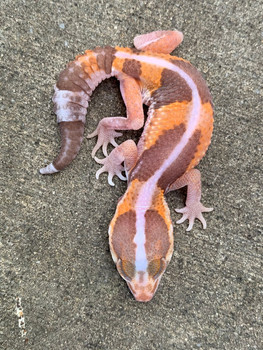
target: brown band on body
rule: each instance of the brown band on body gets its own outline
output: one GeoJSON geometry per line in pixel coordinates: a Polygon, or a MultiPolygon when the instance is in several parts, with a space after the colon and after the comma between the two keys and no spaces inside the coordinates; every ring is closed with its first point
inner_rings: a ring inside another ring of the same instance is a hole
{"type": "Polygon", "coordinates": [[[122,70],[124,73],[136,79],[139,79],[141,75],[141,63],[134,59],[125,59],[122,70]]]}
{"type": "Polygon", "coordinates": [[[188,142],[181,152],[177,158],[164,172],[158,181],[157,185],[162,189],[165,191],[169,186],[169,185],[175,181],[184,174],[187,168],[191,161],[194,157],[198,146],[201,134],[201,130],[196,130],[189,140],[188,142]]]}
{"type": "Polygon", "coordinates": [[[111,237],[111,246],[118,258],[124,261],[128,261],[131,263],[135,263],[135,253],[136,245],[133,240],[136,234],[136,212],[133,210],[129,210],[118,217],[114,225],[111,237]]]}
{"type": "Polygon", "coordinates": [[[172,71],[168,69],[164,69],[162,73],[161,80],[161,86],[156,90],[152,93],[152,97],[155,103],[153,108],[157,109],[165,105],[168,105],[175,102],[180,102],[185,101],[190,102],[192,99],[192,93],[191,89],[184,79],[177,73],[172,71]]]}
{"type": "Polygon", "coordinates": [[[139,56],[142,52],[143,51],[136,48],[130,48],[130,49],[133,54],[138,54],[139,56]]]}
{"type": "Polygon", "coordinates": [[[201,99],[202,103],[210,102],[211,104],[211,95],[206,83],[201,74],[195,67],[188,62],[183,60],[175,59],[171,59],[171,62],[176,66],[184,71],[194,82],[196,86],[201,99]]]}
{"type": "Polygon", "coordinates": [[[106,47],[96,47],[94,50],[95,53],[97,53],[97,63],[99,68],[105,71],[106,74],[110,74],[112,70],[112,63],[114,59],[114,54],[116,53],[116,49],[112,47],[108,46],[104,46],[106,47]]]}
{"type": "Polygon", "coordinates": [[[84,130],[84,124],[80,121],[73,122],[59,122],[61,137],[61,147],[60,152],[56,159],[55,159],[53,163],[54,167],[58,170],[63,170],[66,166],[70,164],[72,160],[76,157],[79,151],[81,143],[83,138],[84,130]]]}
{"type": "Polygon", "coordinates": [[[164,220],[159,213],[155,210],[150,209],[146,211],[145,216],[145,233],[146,239],[145,248],[148,262],[156,259],[165,258],[170,248],[169,230],[164,220]]]}
{"type": "Polygon", "coordinates": [[[161,135],[159,137],[154,145],[148,149],[143,152],[138,161],[135,167],[131,172],[130,177],[131,180],[137,179],[140,181],[147,181],[161,166],[165,159],[167,159],[170,154],[173,150],[175,146],[179,143],[182,136],[186,129],[185,125],[182,123],[173,129],[167,130],[161,135]]]}

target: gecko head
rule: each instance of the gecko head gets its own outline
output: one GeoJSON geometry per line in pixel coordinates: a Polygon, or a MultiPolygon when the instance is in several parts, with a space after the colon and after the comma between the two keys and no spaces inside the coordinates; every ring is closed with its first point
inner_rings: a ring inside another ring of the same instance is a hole
{"type": "Polygon", "coordinates": [[[129,288],[136,300],[144,302],[149,301],[153,298],[159,284],[161,278],[171,258],[173,250],[173,231],[168,209],[162,212],[159,207],[155,209],[151,208],[147,210],[143,210],[125,205],[124,198],[119,203],[114,217],[110,225],[109,232],[110,250],[118,271],[122,278],[126,281],[129,288]]]}
{"type": "Polygon", "coordinates": [[[118,271],[122,278],[126,281],[129,288],[133,295],[137,301],[145,302],[150,301],[153,297],[156,291],[159,284],[161,278],[166,268],[167,264],[164,257],[163,258],[155,259],[149,262],[145,261],[141,261],[136,268],[135,264],[124,260],[118,259],[116,266],[118,271]]]}

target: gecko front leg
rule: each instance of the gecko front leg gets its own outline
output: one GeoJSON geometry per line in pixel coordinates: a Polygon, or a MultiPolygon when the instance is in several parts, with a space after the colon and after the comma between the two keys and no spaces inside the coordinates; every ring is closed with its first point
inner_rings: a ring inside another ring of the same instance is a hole
{"type": "Polygon", "coordinates": [[[95,136],[98,136],[97,142],[92,152],[92,157],[94,158],[97,151],[101,146],[104,154],[107,158],[107,147],[110,142],[114,147],[118,146],[114,138],[123,135],[115,130],[136,130],[140,129],[143,125],[144,121],[144,115],[142,103],[142,99],[140,85],[135,79],[128,76],[124,74],[121,74],[120,78],[120,88],[122,96],[126,106],[127,112],[127,118],[123,117],[115,117],[105,118],[100,121],[95,131],[87,136],[87,138],[91,138],[95,136]]]}
{"type": "Polygon", "coordinates": [[[190,171],[186,173],[174,182],[169,188],[167,192],[173,191],[188,185],[187,192],[186,207],[179,209],[174,210],[177,212],[183,214],[182,218],[175,223],[179,224],[183,223],[187,218],[189,221],[189,225],[186,231],[190,231],[192,229],[195,219],[199,219],[202,223],[204,230],[206,227],[206,221],[201,213],[205,212],[209,212],[213,210],[213,208],[208,208],[204,207],[200,201],[201,199],[201,175],[199,170],[195,169],[191,169],[190,171]]]}

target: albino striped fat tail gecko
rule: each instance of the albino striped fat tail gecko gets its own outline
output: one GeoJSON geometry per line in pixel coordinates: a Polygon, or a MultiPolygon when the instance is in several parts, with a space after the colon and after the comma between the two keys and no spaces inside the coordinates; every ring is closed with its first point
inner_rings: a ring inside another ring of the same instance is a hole
{"type": "Polygon", "coordinates": [[[161,278],[171,258],[173,250],[173,228],[168,207],[164,198],[164,194],[188,185],[186,207],[175,211],[184,214],[177,224],[189,219],[189,225],[187,230],[191,230],[195,219],[199,219],[206,229],[206,222],[201,212],[209,212],[213,208],[206,208],[200,203],[201,191],[200,172],[194,168],[204,155],[210,143],[213,126],[213,108],[208,87],[198,71],[186,60],[169,55],[181,42],[184,36],[178,31],[159,31],[135,37],[134,42],[136,49],[105,46],[86,51],[84,55],[77,56],[60,75],[56,84],[53,100],[57,117],[61,132],[62,144],[59,155],[51,164],[40,170],[40,174],[50,174],[64,169],[78,154],[83,137],[86,111],[92,92],[103,79],[115,76],[120,82],[121,93],[127,109],[127,117],[112,117],[102,119],[93,133],[88,138],[97,136],[97,142],[92,152],[92,156],[102,167],[96,174],[97,179],[102,172],[108,172],[109,185],[114,185],[112,179],[114,175],[127,182],[127,190],[118,202],[116,211],[109,227],[109,241],[112,257],[121,276],[127,283],[136,300],[145,302],[151,300],[156,291],[161,278]],[[141,129],[144,124],[143,103],[148,106],[148,117],[142,134],[137,146],[131,139],[117,145],[115,138],[121,136],[120,130],[141,129]],[[94,155],[101,146],[105,159],[99,159],[94,155]],[[111,153],[107,155],[107,147],[110,142],[115,147],[111,153]],[[125,170],[126,178],[121,173],[125,170]]]}

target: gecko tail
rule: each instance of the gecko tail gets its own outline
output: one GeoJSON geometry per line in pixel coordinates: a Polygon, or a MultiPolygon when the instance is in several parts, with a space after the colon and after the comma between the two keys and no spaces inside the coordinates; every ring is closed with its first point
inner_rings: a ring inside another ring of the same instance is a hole
{"type": "Polygon", "coordinates": [[[44,168],[40,169],[40,174],[51,174],[63,170],[76,157],[79,152],[84,133],[84,126],[86,119],[87,110],[91,94],[101,81],[112,76],[112,62],[114,58],[115,49],[110,47],[99,48],[98,46],[94,51],[87,50],[84,55],[77,56],[76,60],[69,63],[65,69],[60,74],[57,82],[54,87],[55,91],[53,98],[54,106],[54,111],[57,116],[57,122],[59,123],[61,136],[61,146],[60,153],[54,161],[44,168]]]}
{"type": "Polygon", "coordinates": [[[40,169],[40,174],[51,174],[62,170],[72,162],[72,161],[77,155],[80,149],[81,144],[83,139],[84,131],[84,123],[80,121],[76,121],[72,122],[59,122],[61,137],[61,147],[60,151],[58,155],[54,161],[44,168],[40,169]]]}
{"type": "Polygon", "coordinates": [[[176,31],[155,31],[150,33],[139,35],[134,38],[134,43],[135,47],[139,50],[145,51],[149,51],[159,53],[169,54],[182,42],[183,38],[183,34],[179,31],[175,30],[176,31]]]}

